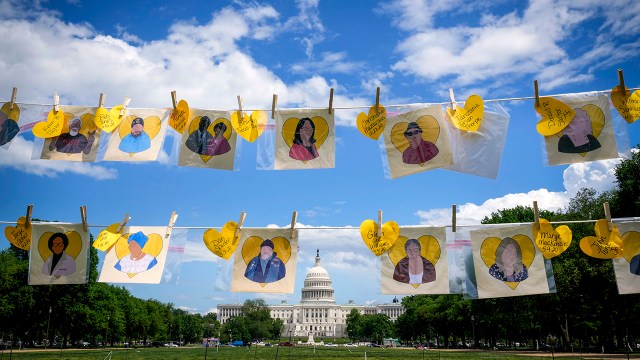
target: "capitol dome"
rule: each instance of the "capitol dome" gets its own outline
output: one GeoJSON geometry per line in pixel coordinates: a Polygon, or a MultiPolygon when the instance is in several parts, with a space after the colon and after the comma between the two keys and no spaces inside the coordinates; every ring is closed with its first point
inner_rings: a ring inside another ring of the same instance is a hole
{"type": "Polygon", "coordinates": [[[316,262],[314,267],[310,268],[306,275],[304,282],[304,286],[302,289],[302,296],[301,303],[335,303],[334,292],[331,279],[326,269],[320,265],[320,261],[319,250],[317,250],[316,262]]]}

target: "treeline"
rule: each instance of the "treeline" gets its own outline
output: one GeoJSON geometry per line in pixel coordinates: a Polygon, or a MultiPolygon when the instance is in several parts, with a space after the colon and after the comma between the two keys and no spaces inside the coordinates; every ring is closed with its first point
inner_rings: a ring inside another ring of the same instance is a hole
{"type": "Polygon", "coordinates": [[[78,285],[52,286],[27,286],[29,262],[28,252],[12,246],[0,252],[0,340],[16,343],[20,340],[24,346],[43,345],[69,346],[85,342],[95,345],[110,345],[126,343],[134,344],[140,342],[147,345],[157,342],[165,343],[170,341],[201,342],[203,337],[218,333],[220,325],[213,313],[203,316],[199,314],[190,314],[169,304],[153,300],[144,300],[134,297],[123,287],[96,282],[98,259],[96,248],[91,248],[88,284],[78,285]]]}
{"type": "MultiPolygon", "coordinates": [[[[551,259],[557,292],[552,294],[479,300],[467,300],[461,295],[428,296],[424,295],[403,297],[402,302],[406,310],[392,326],[393,335],[407,343],[436,343],[444,347],[475,346],[496,347],[527,346],[533,348],[555,346],[566,349],[587,349],[596,350],[635,349],[640,340],[640,295],[618,295],[612,260],[600,260],[585,255],[579,248],[580,238],[594,235],[594,223],[570,223],[574,238],[571,245],[564,253],[551,259]]],[[[623,161],[615,168],[616,188],[598,195],[593,189],[582,189],[570,202],[567,208],[558,212],[541,211],[540,217],[554,222],[605,218],[603,203],[609,202],[613,218],[640,217],[640,152],[634,151],[631,159],[623,161]]],[[[374,322],[390,336],[387,322],[369,315],[352,314],[347,319],[347,332],[352,340],[380,340],[382,331],[371,331],[366,324],[374,322]]],[[[515,208],[501,210],[484,219],[482,224],[531,222],[534,217],[533,208],[519,206],[515,208]]]]}

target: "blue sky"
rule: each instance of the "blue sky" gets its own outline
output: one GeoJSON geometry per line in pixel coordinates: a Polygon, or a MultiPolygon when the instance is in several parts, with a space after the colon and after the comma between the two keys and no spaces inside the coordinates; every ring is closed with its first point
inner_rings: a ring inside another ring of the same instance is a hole
{"type": "MultiPolygon", "coordinates": [[[[448,102],[448,89],[453,87],[459,102],[474,93],[490,100],[533,96],[533,79],[539,80],[541,95],[607,90],[618,84],[617,69],[623,68],[627,87],[640,88],[640,3],[632,0],[592,1],[426,1],[226,1],[150,2],[40,1],[0,0],[0,45],[4,49],[0,69],[0,99],[8,100],[13,86],[19,87],[18,102],[51,104],[53,91],[61,95],[61,104],[94,106],[103,92],[108,107],[120,104],[126,95],[132,97],[130,107],[169,107],[171,90],[195,108],[234,109],[241,94],[245,108],[270,109],[272,94],[277,93],[279,108],[328,106],[329,88],[335,88],[334,106],[353,108],[336,111],[336,169],[300,171],[256,171],[257,143],[242,142],[238,171],[220,171],[173,166],[166,151],[158,162],[139,164],[103,162],[87,164],[31,160],[33,136],[22,133],[8,149],[0,149],[1,221],[11,221],[24,214],[27,204],[34,204],[34,217],[69,222],[79,221],[79,206],[87,205],[90,224],[105,225],[120,221],[126,211],[132,215],[132,225],[166,225],[172,211],[178,211],[178,227],[219,227],[247,212],[245,227],[288,226],[293,210],[299,211],[298,227],[355,227],[383,210],[384,220],[394,220],[401,225],[448,225],[452,203],[458,205],[460,222],[474,225],[494,210],[537,201],[541,209],[560,210],[580,187],[589,186],[603,191],[613,186],[615,160],[565,166],[545,166],[542,138],[535,131],[536,118],[532,100],[501,102],[511,117],[498,178],[494,180],[439,169],[393,180],[385,179],[378,143],[362,136],[355,127],[356,114],[374,102],[376,87],[380,85],[382,105],[448,102]]],[[[301,230],[295,294],[264,296],[270,303],[298,302],[305,270],[312,266],[316,248],[320,248],[324,265],[333,277],[337,302],[386,303],[393,297],[380,295],[375,257],[365,247],[356,230],[301,230]]],[[[201,252],[199,233],[191,230],[186,244],[193,244],[192,258],[183,257],[178,266],[181,281],[167,284],[126,286],[137,296],[165,301],[187,310],[205,313],[220,303],[237,302],[256,295],[225,292],[213,286],[221,261],[201,252]]],[[[640,143],[639,123],[628,126],[631,145],[640,143]]]]}

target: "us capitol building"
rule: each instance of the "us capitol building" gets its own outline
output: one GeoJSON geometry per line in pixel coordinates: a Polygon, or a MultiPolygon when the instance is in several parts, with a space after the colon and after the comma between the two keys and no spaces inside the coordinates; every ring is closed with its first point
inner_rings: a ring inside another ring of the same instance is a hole
{"type": "MultiPolygon", "coordinates": [[[[314,267],[307,272],[301,292],[302,297],[300,304],[288,304],[284,302],[279,305],[268,305],[272,318],[282,319],[284,326],[282,336],[308,337],[310,333],[319,337],[346,337],[346,319],[352,309],[357,309],[362,315],[379,314],[385,314],[394,322],[404,312],[404,308],[396,298],[389,304],[382,304],[367,306],[354,304],[352,300],[346,305],[340,305],[335,303],[332,281],[326,269],[320,265],[320,257],[318,249],[314,267]]],[[[219,304],[217,308],[219,321],[223,324],[232,317],[241,315],[242,304],[219,304]]]]}

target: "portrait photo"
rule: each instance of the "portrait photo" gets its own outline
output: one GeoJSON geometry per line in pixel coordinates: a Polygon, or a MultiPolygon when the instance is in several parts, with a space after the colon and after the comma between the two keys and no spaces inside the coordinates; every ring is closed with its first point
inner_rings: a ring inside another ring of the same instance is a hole
{"type": "Polygon", "coordinates": [[[289,110],[276,112],[275,156],[274,169],[300,169],[335,168],[335,127],[333,114],[329,114],[327,109],[319,110],[289,110]]]}
{"type": "Polygon", "coordinates": [[[164,140],[167,123],[167,119],[170,114],[170,110],[160,109],[135,109],[129,108],[119,126],[111,133],[106,153],[104,159],[110,161],[152,161],[157,159],[164,140]]]}
{"type": "Polygon", "coordinates": [[[232,274],[231,291],[238,292],[284,293],[293,293],[295,278],[298,242],[296,229],[292,234],[292,229],[264,229],[242,229],[240,233],[240,242],[234,253],[232,274]]]}
{"type": "Polygon", "coordinates": [[[178,165],[185,166],[229,170],[233,170],[236,152],[237,134],[234,130],[229,119],[229,112],[223,111],[212,111],[196,109],[191,109],[191,118],[186,129],[182,136],[181,140],[179,160],[178,165]]]}
{"type": "Polygon", "coordinates": [[[450,146],[449,137],[443,115],[441,106],[437,105],[412,111],[387,119],[387,123],[383,132],[383,140],[385,145],[386,157],[389,167],[389,174],[391,179],[453,164],[453,157],[450,146]]]}
{"type": "Polygon", "coordinates": [[[65,106],[61,106],[64,113],[64,119],[62,132],[59,136],[45,139],[41,154],[41,159],[73,161],[87,162],[91,162],[95,161],[101,134],[101,130],[96,125],[94,120],[96,108],[87,107],[65,106]]]}
{"type": "Polygon", "coordinates": [[[449,294],[448,262],[446,244],[446,227],[400,227],[400,235],[391,248],[379,257],[381,262],[381,293],[386,294],[449,294]]]}
{"type": "Polygon", "coordinates": [[[167,256],[170,238],[165,236],[167,228],[160,226],[154,227],[128,227],[123,230],[123,234],[110,249],[105,256],[98,280],[99,282],[116,283],[139,283],[156,284],[160,283],[167,256]]]}
{"type": "Polygon", "coordinates": [[[83,229],[82,224],[72,224],[56,226],[47,224],[32,224],[32,239],[29,254],[29,285],[85,284],[87,280],[88,252],[89,233],[83,229]]]}
{"type": "Polygon", "coordinates": [[[613,259],[613,264],[615,276],[619,294],[635,294],[640,293],[640,222],[634,221],[627,221],[623,222],[618,222],[615,224],[620,233],[621,237],[624,257],[613,259]]]}

